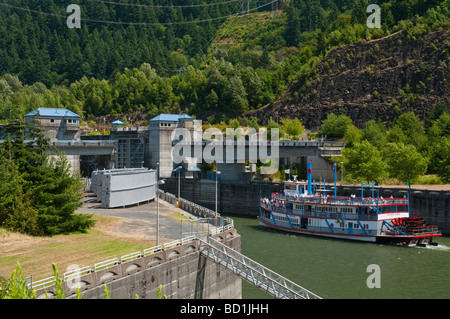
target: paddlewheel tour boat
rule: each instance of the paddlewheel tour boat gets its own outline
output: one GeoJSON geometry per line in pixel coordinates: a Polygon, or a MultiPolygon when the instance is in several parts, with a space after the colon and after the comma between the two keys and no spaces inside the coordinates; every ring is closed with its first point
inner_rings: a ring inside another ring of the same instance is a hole
{"type": "Polygon", "coordinates": [[[409,210],[409,195],[402,198],[383,198],[378,195],[374,197],[374,184],[361,184],[361,198],[354,195],[346,197],[336,195],[336,176],[335,180],[334,195],[330,191],[325,189],[325,183],[312,183],[311,178],[311,163],[307,166],[308,178],[306,182],[294,180],[285,182],[285,191],[273,193],[271,198],[260,198],[260,213],[258,217],[261,225],[281,230],[297,233],[370,242],[391,243],[405,245],[438,245],[433,242],[433,237],[442,236],[437,226],[428,225],[424,219],[419,217],[410,217],[409,210]],[[364,197],[364,186],[372,186],[372,197],[364,197]]]}

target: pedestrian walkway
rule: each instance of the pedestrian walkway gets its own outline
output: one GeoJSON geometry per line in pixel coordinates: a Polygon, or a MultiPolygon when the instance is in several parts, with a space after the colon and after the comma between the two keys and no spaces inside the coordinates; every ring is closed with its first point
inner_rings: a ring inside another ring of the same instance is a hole
{"type": "Polygon", "coordinates": [[[211,260],[231,271],[249,283],[265,292],[273,297],[280,299],[320,299],[322,298],[295,283],[289,280],[260,264],[231,248],[210,237],[205,240],[200,240],[200,250],[202,254],[211,260]]]}

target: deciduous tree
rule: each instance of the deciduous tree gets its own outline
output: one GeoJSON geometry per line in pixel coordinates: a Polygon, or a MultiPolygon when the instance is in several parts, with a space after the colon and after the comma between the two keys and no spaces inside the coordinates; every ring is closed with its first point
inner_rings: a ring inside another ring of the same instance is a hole
{"type": "Polygon", "coordinates": [[[387,165],[383,160],[381,152],[374,146],[365,140],[356,144],[351,148],[347,148],[343,150],[344,160],[344,165],[346,168],[347,174],[349,174],[352,179],[358,182],[382,182],[387,176],[387,165]]]}

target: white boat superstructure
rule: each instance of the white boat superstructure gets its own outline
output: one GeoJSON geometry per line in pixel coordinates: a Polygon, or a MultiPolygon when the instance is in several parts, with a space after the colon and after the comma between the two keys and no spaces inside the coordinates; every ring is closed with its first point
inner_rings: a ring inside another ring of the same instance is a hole
{"type": "Polygon", "coordinates": [[[363,183],[360,197],[352,196],[336,196],[336,187],[333,195],[325,189],[325,182],[322,188],[316,189],[316,183],[311,182],[311,164],[308,164],[308,181],[286,181],[284,191],[277,193],[273,193],[271,198],[261,198],[259,220],[261,225],[291,232],[336,238],[372,242],[388,242],[408,245],[415,244],[422,245],[427,243],[432,244],[432,239],[437,236],[441,236],[437,226],[429,226],[421,217],[410,217],[409,210],[409,198],[391,198],[375,197],[373,183],[372,185],[372,197],[363,197],[363,183]]]}

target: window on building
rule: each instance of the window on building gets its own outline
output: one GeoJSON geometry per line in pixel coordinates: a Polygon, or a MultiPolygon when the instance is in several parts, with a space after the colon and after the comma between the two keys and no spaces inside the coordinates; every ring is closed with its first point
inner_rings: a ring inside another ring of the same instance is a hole
{"type": "Polygon", "coordinates": [[[52,118],[50,119],[50,123],[54,123],[55,120],[52,118]]]}

